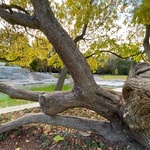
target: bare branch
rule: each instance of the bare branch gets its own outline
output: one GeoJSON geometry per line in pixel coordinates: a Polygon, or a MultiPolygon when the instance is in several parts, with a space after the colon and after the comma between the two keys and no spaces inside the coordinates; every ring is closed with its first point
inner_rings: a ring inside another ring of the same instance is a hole
{"type": "Polygon", "coordinates": [[[82,102],[84,98],[82,96],[80,97],[79,93],[75,93],[71,91],[63,92],[65,91],[56,91],[54,92],[46,93],[40,96],[39,98],[39,102],[43,112],[46,114],[51,115],[55,115],[64,111],[70,108],[80,107],[83,106],[83,102],[82,102]]]}
{"type": "Polygon", "coordinates": [[[113,141],[125,141],[126,137],[124,133],[123,135],[123,131],[119,131],[119,128],[117,132],[113,131],[111,124],[108,122],[99,121],[90,119],[76,117],[70,116],[59,116],[61,115],[54,116],[50,116],[40,113],[36,113],[38,114],[27,114],[22,117],[4,124],[0,126],[0,134],[22,126],[27,124],[34,123],[42,123],[51,125],[67,127],[67,128],[71,128],[82,131],[90,131],[93,133],[99,134],[100,135],[104,137],[105,139],[113,141]]]}
{"type": "MultiPolygon", "coordinates": [[[[4,93],[8,95],[12,98],[16,99],[20,99],[38,102],[39,101],[41,107],[44,113],[50,115],[55,115],[64,111],[70,108],[81,107],[82,107],[93,110],[96,112],[109,120],[112,120],[116,118],[112,117],[113,115],[114,117],[114,112],[118,111],[118,109],[117,109],[121,102],[120,99],[120,94],[116,92],[113,93],[109,91],[101,91],[100,89],[96,91],[95,91],[97,96],[96,100],[88,91],[88,93],[91,97],[91,101],[87,102],[86,98],[82,95],[82,91],[77,87],[72,90],[74,91],[68,91],[58,92],[60,91],[54,92],[45,93],[35,92],[31,92],[19,89],[14,88],[5,84],[1,83],[0,86],[0,92],[4,93]],[[108,109],[109,107],[109,111],[108,113],[108,109]]],[[[97,86],[97,87],[101,88],[98,86],[97,86]]]]}
{"type": "Polygon", "coordinates": [[[139,24],[137,29],[136,27],[136,31],[130,35],[129,40],[131,41],[134,35],[135,36],[139,30],[142,30],[140,29],[144,26],[139,26],[139,24]]]}
{"type": "Polygon", "coordinates": [[[20,25],[26,27],[28,27],[34,29],[39,29],[38,24],[39,23],[35,20],[35,16],[30,16],[30,15],[19,12],[16,12],[10,13],[6,10],[4,9],[2,5],[0,5],[0,17],[2,18],[9,23],[13,25],[20,25]]]}
{"type": "Polygon", "coordinates": [[[126,57],[124,57],[120,55],[110,51],[104,50],[99,51],[102,52],[110,53],[118,57],[119,58],[123,59],[127,59],[131,57],[137,56],[141,54],[142,54],[142,52],[138,52],[134,54],[130,55],[126,57]]]}
{"type": "Polygon", "coordinates": [[[90,92],[90,91],[87,93],[89,97],[90,101],[87,102],[87,100],[82,93],[78,87],[79,86],[74,86],[74,87],[73,91],[58,91],[42,94],[41,94],[39,98],[39,102],[43,112],[48,115],[55,115],[64,111],[70,108],[81,107],[87,108],[88,109],[93,110],[102,116],[110,120],[117,119],[115,118],[114,117],[114,111],[116,114],[119,109],[118,109],[122,103],[122,100],[120,100],[121,95],[119,93],[110,91],[105,91],[104,89],[102,90],[98,85],[95,87],[100,88],[93,92],[96,94],[97,98],[94,98],[90,92]],[[109,108],[109,112],[108,110],[109,108]]]}
{"type": "Polygon", "coordinates": [[[32,101],[38,102],[38,98],[40,93],[31,92],[19,89],[14,88],[10,86],[6,85],[2,83],[0,83],[0,92],[4,93],[10,96],[11,98],[16,99],[20,99],[32,101]]]}
{"type": "Polygon", "coordinates": [[[12,13],[13,13],[12,9],[16,9],[21,11],[29,15],[30,15],[28,11],[27,11],[23,8],[17,5],[13,5],[13,4],[10,5],[2,4],[2,8],[7,9],[12,13]]]}
{"type": "MultiPolygon", "coordinates": [[[[143,53],[144,52],[138,52],[134,54],[124,57],[121,55],[117,54],[114,52],[107,50],[102,50],[98,52],[103,53],[109,53],[114,55],[119,58],[123,59],[127,59],[131,57],[137,56],[143,53]]],[[[95,55],[95,53],[93,53],[85,57],[87,59],[95,55]]]]}
{"type": "Polygon", "coordinates": [[[30,36],[35,38],[38,39],[38,36],[35,35],[29,32],[27,28],[26,27],[24,28],[28,35],[30,35],[30,36]]]}
{"type": "Polygon", "coordinates": [[[77,42],[78,42],[83,39],[83,38],[86,33],[87,28],[88,24],[89,23],[85,24],[82,30],[82,33],[74,39],[75,44],[77,44],[77,42]]]}

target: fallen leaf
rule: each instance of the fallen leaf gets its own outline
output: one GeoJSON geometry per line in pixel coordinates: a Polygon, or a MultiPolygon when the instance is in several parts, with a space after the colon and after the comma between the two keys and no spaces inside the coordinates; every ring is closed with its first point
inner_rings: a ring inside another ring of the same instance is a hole
{"type": "Polygon", "coordinates": [[[27,140],[26,140],[27,143],[31,141],[27,140]]]}
{"type": "Polygon", "coordinates": [[[82,136],[86,137],[91,136],[91,134],[86,132],[80,132],[82,136]]]}
{"type": "Polygon", "coordinates": [[[11,140],[12,139],[16,137],[16,135],[12,134],[10,136],[11,140]]]}
{"type": "Polygon", "coordinates": [[[97,150],[102,150],[102,149],[98,147],[97,150]]]}
{"type": "Polygon", "coordinates": [[[52,139],[56,142],[63,141],[64,139],[65,138],[59,135],[57,135],[52,139]]]}

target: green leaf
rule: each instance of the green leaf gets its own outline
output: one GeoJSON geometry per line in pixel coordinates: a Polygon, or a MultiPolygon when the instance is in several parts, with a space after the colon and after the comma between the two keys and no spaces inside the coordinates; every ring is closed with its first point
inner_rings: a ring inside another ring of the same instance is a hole
{"type": "Polygon", "coordinates": [[[52,139],[56,142],[63,141],[64,139],[65,138],[59,135],[57,135],[52,139]]]}

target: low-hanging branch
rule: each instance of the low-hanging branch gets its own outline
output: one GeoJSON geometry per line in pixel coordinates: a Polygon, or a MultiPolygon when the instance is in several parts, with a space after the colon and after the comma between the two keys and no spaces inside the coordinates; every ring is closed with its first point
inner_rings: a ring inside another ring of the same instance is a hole
{"type": "Polygon", "coordinates": [[[7,94],[9,96],[14,99],[20,99],[32,101],[38,102],[38,100],[40,93],[33,92],[35,93],[27,91],[15,88],[12,87],[2,83],[0,85],[0,92],[7,94]]]}
{"type": "Polygon", "coordinates": [[[126,134],[121,131],[121,129],[119,129],[116,131],[114,131],[114,130],[109,122],[100,121],[91,119],[83,118],[79,117],[67,116],[63,116],[59,115],[53,116],[46,115],[42,113],[38,113],[34,114],[27,114],[17,119],[4,124],[0,125],[0,134],[5,133],[3,132],[9,131],[16,128],[20,127],[27,124],[34,123],[41,123],[58,126],[61,126],[78,130],[83,131],[89,131],[100,135],[104,138],[108,140],[115,141],[122,141],[122,143],[125,139],[126,134]],[[115,138],[112,138],[113,137],[115,138]]]}
{"type": "MultiPolygon", "coordinates": [[[[84,97],[79,89],[75,89],[72,91],[58,91],[46,93],[38,92],[31,92],[15,88],[12,87],[1,83],[0,86],[0,92],[4,93],[10,96],[11,98],[16,99],[20,99],[32,101],[39,102],[42,109],[45,114],[51,115],[55,115],[69,109],[69,108],[82,107],[96,111],[96,112],[109,120],[112,120],[114,115],[115,110],[120,111],[117,109],[116,109],[120,103],[123,101],[120,101],[120,94],[116,92],[105,91],[97,90],[94,92],[96,93],[98,97],[96,98],[99,98],[94,100],[94,99],[87,103],[86,97],[84,97]],[[105,100],[105,103],[102,102],[105,100]],[[107,99],[107,103],[106,101],[105,99],[107,99]],[[109,111],[108,113],[108,109],[109,107],[109,111]]],[[[92,100],[92,95],[91,98],[92,100]]]]}

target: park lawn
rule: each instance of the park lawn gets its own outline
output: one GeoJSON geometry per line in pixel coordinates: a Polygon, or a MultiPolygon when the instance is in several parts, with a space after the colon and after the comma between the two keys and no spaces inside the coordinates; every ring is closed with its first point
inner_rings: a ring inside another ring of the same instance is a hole
{"type": "MultiPolygon", "coordinates": [[[[55,86],[57,85],[54,84],[38,84],[40,85],[32,86],[34,85],[29,86],[28,85],[26,89],[30,91],[42,91],[47,92],[54,91],[55,90],[55,86]]],[[[64,84],[63,87],[62,91],[63,90],[64,91],[72,89],[73,85],[74,84],[64,84]]]]}
{"type": "Polygon", "coordinates": [[[100,78],[106,80],[126,80],[127,76],[128,75],[99,75],[100,78]]]}

